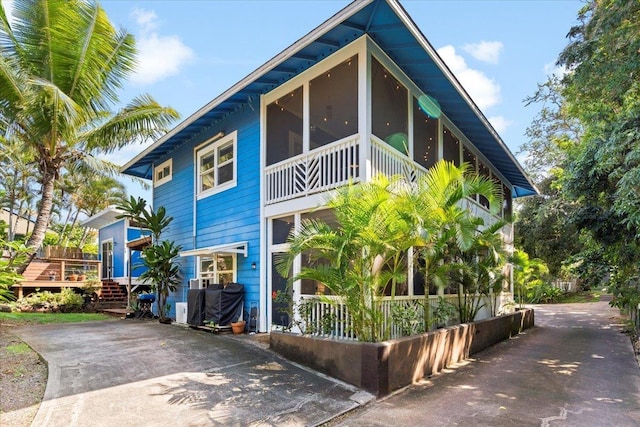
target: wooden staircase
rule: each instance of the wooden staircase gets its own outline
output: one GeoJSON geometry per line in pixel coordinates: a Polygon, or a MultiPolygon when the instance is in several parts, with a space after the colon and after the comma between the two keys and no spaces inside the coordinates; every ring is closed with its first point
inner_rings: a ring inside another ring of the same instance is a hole
{"type": "Polygon", "coordinates": [[[116,282],[110,281],[102,281],[102,288],[100,292],[99,301],[101,308],[117,308],[126,307],[127,303],[127,294],[125,289],[116,282]]]}

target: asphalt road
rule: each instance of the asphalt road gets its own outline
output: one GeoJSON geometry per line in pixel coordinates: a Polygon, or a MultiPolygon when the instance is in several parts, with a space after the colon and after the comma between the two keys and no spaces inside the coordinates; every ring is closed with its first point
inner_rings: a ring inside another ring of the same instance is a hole
{"type": "Polygon", "coordinates": [[[640,373],[629,338],[621,332],[619,312],[604,302],[599,303],[534,306],[536,327],[512,339],[499,344],[478,354],[470,361],[359,410],[334,425],[347,426],[593,426],[640,426],[640,373]]]}

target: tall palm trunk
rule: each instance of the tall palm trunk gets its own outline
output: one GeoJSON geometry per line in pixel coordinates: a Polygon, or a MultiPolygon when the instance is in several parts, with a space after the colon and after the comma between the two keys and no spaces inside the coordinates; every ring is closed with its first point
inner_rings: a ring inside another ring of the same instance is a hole
{"type": "Polygon", "coordinates": [[[57,173],[56,168],[45,164],[43,167],[41,185],[41,199],[37,217],[33,231],[27,242],[28,254],[26,261],[18,267],[17,272],[22,274],[35,257],[43,242],[49,225],[53,204],[54,189],[57,173]]]}

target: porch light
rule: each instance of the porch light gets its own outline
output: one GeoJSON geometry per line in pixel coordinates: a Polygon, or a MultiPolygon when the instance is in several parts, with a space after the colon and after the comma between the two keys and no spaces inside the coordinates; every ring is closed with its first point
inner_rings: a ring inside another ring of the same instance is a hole
{"type": "Polygon", "coordinates": [[[256,262],[252,262],[251,267],[252,270],[256,270],[257,266],[256,262]]]}

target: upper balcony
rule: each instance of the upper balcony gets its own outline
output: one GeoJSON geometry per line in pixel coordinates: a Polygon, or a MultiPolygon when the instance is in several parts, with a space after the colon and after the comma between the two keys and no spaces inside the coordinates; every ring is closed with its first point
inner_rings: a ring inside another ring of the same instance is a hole
{"type": "MultiPolygon", "coordinates": [[[[265,168],[265,204],[269,205],[328,191],[352,182],[358,182],[364,180],[366,176],[375,176],[381,174],[388,176],[400,175],[408,182],[416,182],[419,177],[426,172],[425,168],[373,135],[365,148],[366,157],[361,160],[361,137],[354,135],[270,166],[265,168]],[[371,171],[370,175],[365,173],[367,166],[371,171]]],[[[485,225],[491,225],[500,219],[504,212],[499,215],[494,215],[484,206],[476,200],[468,199],[465,206],[476,215],[484,219],[485,225]]],[[[511,226],[506,226],[503,233],[507,242],[511,241],[512,231],[511,226]]]]}

